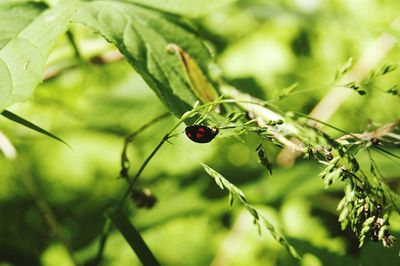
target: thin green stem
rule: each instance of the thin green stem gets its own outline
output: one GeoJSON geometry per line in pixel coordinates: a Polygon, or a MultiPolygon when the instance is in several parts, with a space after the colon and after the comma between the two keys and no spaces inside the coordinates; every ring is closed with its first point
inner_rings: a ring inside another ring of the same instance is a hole
{"type": "Polygon", "coordinates": [[[22,160],[17,160],[15,166],[16,171],[20,177],[24,185],[30,194],[33,199],[39,210],[42,214],[51,230],[55,235],[58,240],[59,240],[66,250],[71,260],[74,265],[79,265],[79,264],[74,255],[72,250],[69,245],[68,241],[65,238],[60,227],[60,225],[52,209],[43,196],[33,178],[25,168],[25,165],[22,160]]]}
{"type": "Polygon", "coordinates": [[[127,149],[129,144],[135,139],[138,134],[146,129],[152,125],[171,115],[171,113],[167,112],[156,117],[145,124],[137,130],[126,136],[124,140],[124,144],[123,149],[121,155],[121,169],[120,174],[124,179],[128,180],[128,172],[130,167],[130,163],[129,159],[127,155],[127,149]]]}
{"type": "Polygon", "coordinates": [[[168,138],[169,136],[170,135],[166,134],[156,147],[146,159],[141,166],[136,174],[132,179],[128,179],[129,186],[122,198],[120,200],[117,206],[117,210],[120,211],[122,208],[125,201],[131,193],[134,186],[136,182],[148,164],[154,156],[162,146],[168,138]]]}
{"type": "Polygon", "coordinates": [[[122,198],[120,200],[117,206],[117,211],[121,210],[124,203],[132,191],[133,188],[136,182],[139,178],[146,167],[151,160],[162,146],[170,137],[173,132],[185,119],[184,117],[179,120],[179,121],[168,133],[164,135],[164,136],[159,143],[142,164],[136,174],[132,179],[128,179],[129,186],[122,198]]]}
{"type": "Polygon", "coordinates": [[[108,238],[108,236],[111,230],[111,220],[106,216],[101,237],[99,243],[99,248],[96,256],[92,264],[90,265],[99,265],[101,262],[105,247],[106,242],[108,238]]]}
{"type": "MultiPolygon", "coordinates": [[[[168,139],[172,133],[185,119],[181,119],[163,138],[160,142],[142,164],[133,179],[129,179],[127,175],[124,179],[128,182],[128,187],[125,193],[118,203],[117,207],[117,211],[120,211],[122,209],[123,205],[130,194],[136,182],[148,164],[157,152],[168,139]]],[[[124,170],[124,161],[128,160],[126,153],[127,145],[134,140],[137,134],[148,128],[151,125],[167,117],[170,113],[165,113],[153,119],[149,122],[144,125],[136,131],[127,136],[124,141],[124,146],[123,151],[121,157],[121,164],[124,170]]],[[[94,260],[92,265],[99,265],[101,262],[105,247],[109,234],[111,230],[111,222],[108,216],[103,227],[103,232],[99,244],[99,248],[95,259],[94,260]]]]}
{"type": "Polygon", "coordinates": [[[82,57],[78,46],[75,40],[73,33],[70,31],[72,30],[68,30],[66,33],[68,40],[70,43],[74,51],[74,53],[77,59],[80,60],[82,59],[82,57]]]}

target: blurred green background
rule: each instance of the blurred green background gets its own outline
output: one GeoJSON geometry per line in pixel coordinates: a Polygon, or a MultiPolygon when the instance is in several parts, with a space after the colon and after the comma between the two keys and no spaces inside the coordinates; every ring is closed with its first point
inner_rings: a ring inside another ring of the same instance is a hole
{"type": "MultiPolygon", "coordinates": [[[[141,177],[139,185],[151,189],[159,200],[153,209],[136,209],[132,203],[126,211],[162,265],[302,265],[307,266],[330,265],[400,265],[398,244],[389,250],[371,241],[359,250],[357,241],[350,231],[341,231],[337,218],[336,206],[342,195],[342,187],[338,185],[326,190],[318,176],[323,166],[301,159],[291,168],[275,168],[272,176],[259,164],[255,149],[259,143],[256,136],[248,135],[238,138],[217,138],[208,145],[200,145],[189,141],[182,133],[162,148],[141,177]],[[260,238],[250,216],[238,203],[230,210],[226,191],[221,191],[195,160],[207,163],[241,188],[251,202],[283,232],[303,256],[301,261],[296,261],[265,232],[260,238]]],[[[123,137],[166,110],[155,95],[125,61],[99,65],[73,60],[73,51],[65,36],[59,40],[48,66],[74,65],[38,87],[31,101],[13,106],[11,110],[61,137],[71,145],[72,149],[4,119],[0,119],[0,127],[19,151],[15,162],[0,156],[0,265],[73,265],[66,248],[51,230],[32,196],[32,191],[47,202],[57,218],[59,229],[79,262],[83,264],[95,256],[104,220],[104,211],[118,200],[126,188],[124,181],[118,178],[123,137]]],[[[273,103],[286,111],[292,110],[308,113],[331,88],[337,67],[353,57],[356,62],[383,32],[391,32],[398,42],[399,35],[390,24],[400,15],[399,0],[354,0],[350,1],[296,0],[269,1],[265,0],[243,0],[217,10],[202,19],[190,22],[212,50],[226,80],[241,90],[264,99],[272,99],[282,89],[298,81],[299,85],[292,96],[273,103]]],[[[392,122],[399,118],[399,98],[384,92],[400,82],[400,70],[395,70],[366,89],[368,94],[362,97],[355,91],[328,122],[351,132],[363,132],[369,120],[381,123],[392,122]]],[[[133,173],[177,119],[169,117],[143,132],[128,148],[133,173]]],[[[140,265],[139,261],[119,232],[113,228],[105,250],[104,265],[140,265]]],[[[97,47],[106,51],[115,49],[86,29],[75,25],[71,29],[84,56],[88,58],[97,47]]],[[[399,186],[400,164],[374,153],[380,169],[396,190],[399,186]]],[[[397,44],[377,67],[385,63],[398,64],[400,57],[400,50],[397,44]]],[[[398,214],[391,218],[393,234],[400,239],[400,222],[398,214]]],[[[274,163],[279,150],[270,144],[268,154],[274,163]]],[[[368,167],[367,155],[360,154],[361,166],[368,167]]]]}

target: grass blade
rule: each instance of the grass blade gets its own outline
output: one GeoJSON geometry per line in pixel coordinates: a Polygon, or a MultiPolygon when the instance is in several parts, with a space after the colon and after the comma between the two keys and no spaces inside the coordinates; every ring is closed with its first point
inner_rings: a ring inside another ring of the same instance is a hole
{"type": "Polygon", "coordinates": [[[3,116],[12,121],[22,125],[35,131],[54,139],[61,142],[71,148],[71,146],[63,140],[49,132],[36,125],[13,113],[9,111],[5,110],[4,109],[1,113],[3,116]]]}
{"type": "Polygon", "coordinates": [[[114,209],[108,212],[107,211],[107,215],[111,220],[112,222],[117,228],[131,247],[143,265],[150,265],[155,266],[160,265],[156,258],[148,247],[139,233],[136,229],[130,222],[128,218],[121,212],[114,209]]]}

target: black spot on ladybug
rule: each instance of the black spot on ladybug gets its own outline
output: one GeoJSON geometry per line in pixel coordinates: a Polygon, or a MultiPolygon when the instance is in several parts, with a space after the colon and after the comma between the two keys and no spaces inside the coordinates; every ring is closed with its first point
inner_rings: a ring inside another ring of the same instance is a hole
{"type": "Polygon", "coordinates": [[[219,132],[218,128],[213,127],[213,128],[208,127],[203,125],[193,125],[191,126],[187,126],[185,130],[185,132],[188,138],[197,143],[207,143],[211,141],[218,133],[219,132]]]}

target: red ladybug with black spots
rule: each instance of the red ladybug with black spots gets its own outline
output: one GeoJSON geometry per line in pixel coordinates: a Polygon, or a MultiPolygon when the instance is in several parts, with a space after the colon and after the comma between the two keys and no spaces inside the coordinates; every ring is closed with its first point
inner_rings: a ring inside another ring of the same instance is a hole
{"type": "Polygon", "coordinates": [[[186,126],[185,132],[188,138],[197,143],[208,143],[217,135],[219,131],[218,128],[214,127],[211,128],[207,126],[203,125],[194,125],[190,126],[186,126]]]}

